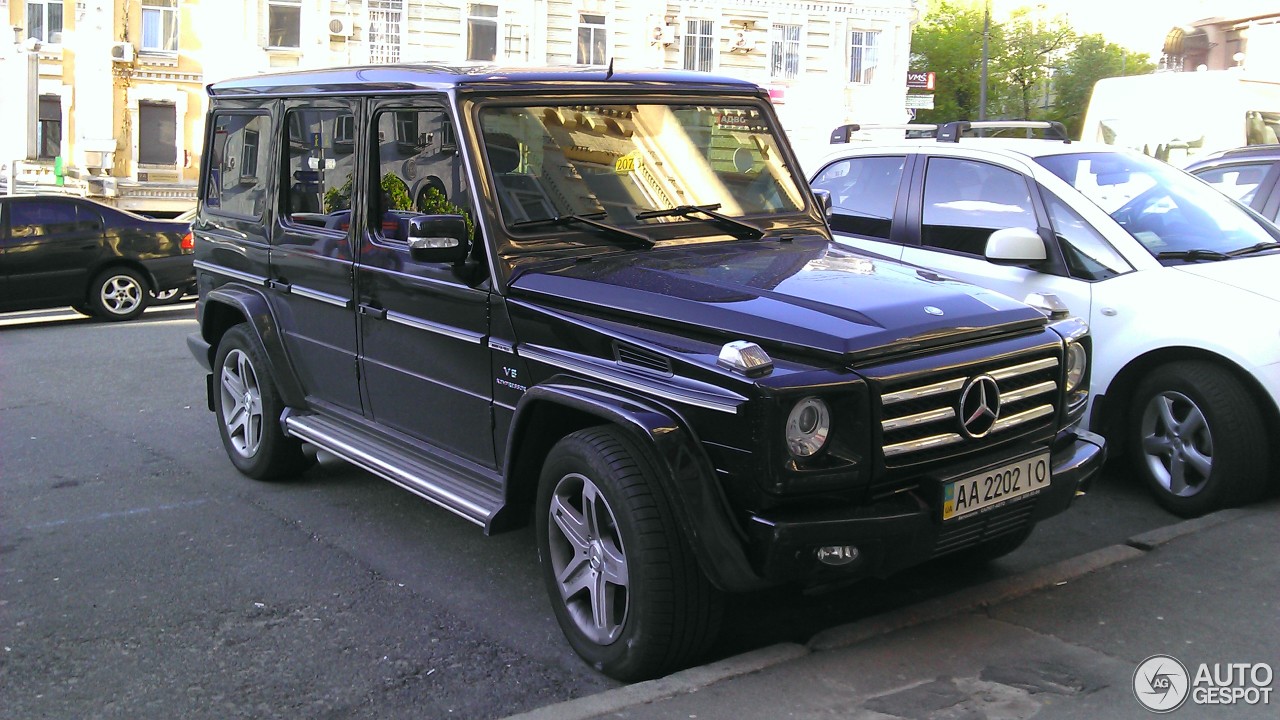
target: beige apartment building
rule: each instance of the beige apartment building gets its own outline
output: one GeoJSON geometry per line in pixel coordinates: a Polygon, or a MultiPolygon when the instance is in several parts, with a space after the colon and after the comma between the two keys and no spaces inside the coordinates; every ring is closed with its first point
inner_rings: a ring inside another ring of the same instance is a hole
{"type": "Polygon", "coordinates": [[[833,127],[843,122],[901,122],[907,118],[905,84],[912,26],[924,14],[924,0],[865,0],[861,2],[770,0],[708,0],[703,2],[659,3],[636,0],[357,0],[0,0],[0,12],[13,28],[12,42],[0,35],[0,80],[16,111],[0,114],[0,184],[20,192],[45,191],[73,192],[143,213],[173,214],[193,205],[204,128],[205,84],[221,79],[277,69],[356,64],[434,61],[512,64],[682,68],[744,77],[767,87],[803,160],[820,154],[833,127]]]}

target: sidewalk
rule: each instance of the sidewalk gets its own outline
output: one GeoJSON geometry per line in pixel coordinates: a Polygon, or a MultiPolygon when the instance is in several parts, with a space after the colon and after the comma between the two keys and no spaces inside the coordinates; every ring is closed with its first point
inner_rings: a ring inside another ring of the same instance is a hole
{"type": "MultiPolygon", "coordinates": [[[[847,718],[856,720],[1105,719],[1157,717],[1137,701],[1133,690],[1138,665],[1155,654],[1178,659],[1194,681],[1202,663],[1243,692],[1255,685],[1226,678],[1231,663],[1268,663],[1270,671],[1280,672],[1280,503],[1273,502],[1179,523],[1067,561],[820,633],[806,645],[780,644],[660,679],[546,707],[507,720],[570,720],[602,717],[627,719],[776,720],[783,718],[847,718]]],[[[1257,668],[1261,682],[1250,694],[1256,704],[1203,705],[1210,692],[1222,698],[1212,680],[1185,693],[1183,705],[1172,714],[1186,718],[1280,718],[1280,681],[1257,668]],[[1268,703],[1259,701],[1265,688],[1273,690],[1268,703]]],[[[1145,690],[1161,674],[1144,665],[1145,690]]]]}

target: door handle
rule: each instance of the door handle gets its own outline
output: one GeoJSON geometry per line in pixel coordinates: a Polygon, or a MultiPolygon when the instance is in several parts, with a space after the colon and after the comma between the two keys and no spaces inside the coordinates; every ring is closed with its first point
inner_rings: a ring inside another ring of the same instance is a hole
{"type": "Polygon", "coordinates": [[[387,316],[387,311],[385,308],[381,308],[365,304],[358,305],[358,310],[360,314],[382,320],[385,320],[387,316]]]}
{"type": "Polygon", "coordinates": [[[286,294],[290,292],[291,288],[291,284],[282,280],[274,279],[269,279],[265,282],[267,287],[281,292],[286,294]]]}

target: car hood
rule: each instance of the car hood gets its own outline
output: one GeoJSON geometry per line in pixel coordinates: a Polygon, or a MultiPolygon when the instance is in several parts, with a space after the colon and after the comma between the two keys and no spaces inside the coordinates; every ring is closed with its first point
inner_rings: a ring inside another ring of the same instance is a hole
{"type": "Polygon", "coordinates": [[[1042,326],[1047,322],[1042,313],[1010,298],[924,269],[829,243],[825,238],[813,237],[790,241],[766,240],[664,248],[598,257],[586,262],[535,265],[517,273],[510,286],[514,297],[535,297],[542,305],[561,306],[586,315],[633,318],[638,322],[683,326],[684,332],[717,334],[724,340],[742,339],[837,355],[849,361],[1042,326]]]}
{"type": "Polygon", "coordinates": [[[1269,253],[1247,256],[1216,262],[1192,263],[1176,266],[1178,270],[1236,288],[1247,291],[1274,301],[1280,301],[1280,285],[1274,280],[1280,273],[1280,251],[1274,251],[1269,253]]]}

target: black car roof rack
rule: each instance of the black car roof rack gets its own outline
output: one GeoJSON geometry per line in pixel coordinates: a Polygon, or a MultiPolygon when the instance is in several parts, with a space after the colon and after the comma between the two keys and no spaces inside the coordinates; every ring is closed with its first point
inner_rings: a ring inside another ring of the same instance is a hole
{"type": "Polygon", "coordinates": [[[907,124],[847,124],[836,127],[832,132],[830,139],[830,144],[840,144],[850,142],[854,133],[869,130],[902,130],[907,137],[913,137],[911,133],[921,133],[914,137],[931,137],[938,129],[939,125],[928,123],[911,123],[907,124]]]}
{"type": "MultiPolygon", "coordinates": [[[[1000,120],[998,121],[955,121],[943,124],[937,129],[937,142],[958,142],[965,132],[972,130],[1005,129],[1024,129],[1028,131],[1027,136],[1031,137],[1031,131],[1037,129],[1051,131],[1066,144],[1071,142],[1066,129],[1062,123],[1054,121],[1000,120]]],[[[1046,139],[1053,139],[1048,137],[1050,133],[1046,132],[1046,139]]]]}

